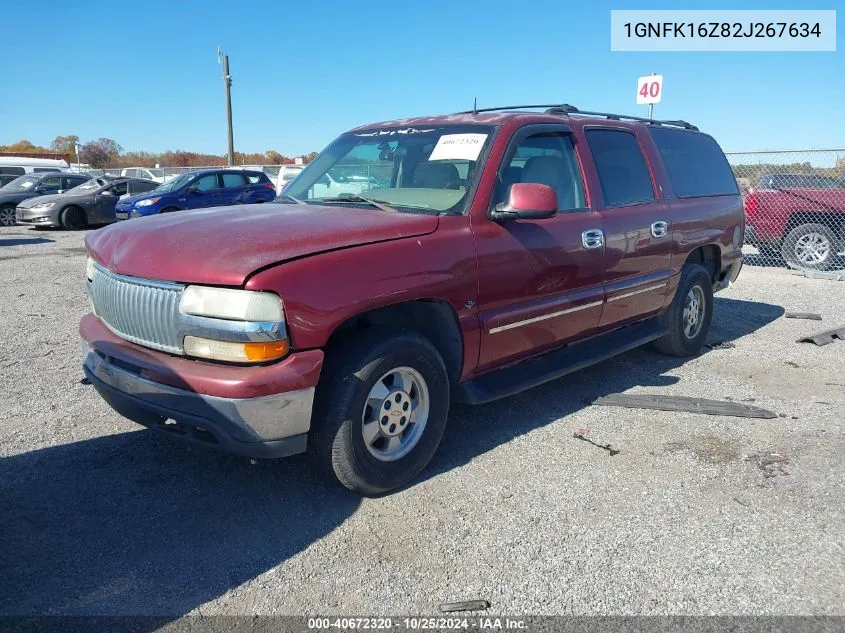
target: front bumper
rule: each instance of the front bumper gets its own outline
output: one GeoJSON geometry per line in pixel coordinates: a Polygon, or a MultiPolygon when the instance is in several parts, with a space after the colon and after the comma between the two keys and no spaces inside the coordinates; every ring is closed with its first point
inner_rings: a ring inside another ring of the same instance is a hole
{"type": "Polygon", "coordinates": [[[35,210],[28,208],[16,207],[16,220],[20,223],[30,224],[40,226],[56,226],[57,224],[52,215],[50,210],[35,210]]]}
{"type": "Polygon", "coordinates": [[[273,366],[232,367],[173,357],[128,343],[108,332],[100,334],[89,314],[81,323],[83,367],[86,376],[106,402],[121,415],[143,426],[170,434],[179,439],[250,457],[271,458],[289,456],[306,450],[316,382],[322,361],[322,353],[304,352],[304,361],[293,356],[273,366]],[[269,388],[281,390],[250,397],[233,397],[233,389],[249,394],[269,388]],[[305,375],[291,373],[304,366],[305,375]],[[250,378],[249,369],[254,370],[255,377],[250,378]],[[284,387],[285,382],[290,384],[290,390],[284,387]],[[223,394],[208,393],[216,390],[223,394]]]}

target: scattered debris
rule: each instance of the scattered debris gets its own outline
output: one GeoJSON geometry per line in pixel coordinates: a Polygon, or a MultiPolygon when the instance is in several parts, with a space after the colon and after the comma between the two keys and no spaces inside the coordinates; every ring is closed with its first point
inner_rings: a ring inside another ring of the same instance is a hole
{"type": "Polygon", "coordinates": [[[797,363],[793,361],[785,361],[785,364],[794,368],[800,368],[800,365],[797,363]]]}
{"type": "Polygon", "coordinates": [[[815,313],[789,312],[786,312],[784,316],[789,319],[800,319],[821,321],[823,317],[819,314],[815,313]]]}
{"type": "Polygon", "coordinates": [[[730,402],[678,396],[642,394],[613,394],[596,399],[592,404],[600,406],[615,406],[631,408],[698,413],[713,415],[719,415],[768,419],[773,419],[778,417],[775,412],[757,407],[730,402]]]}
{"type": "Polygon", "coordinates": [[[745,507],[751,507],[749,504],[742,501],[736,497],[731,498],[737,503],[745,507]]]}
{"type": "Polygon", "coordinates": [[[725,341],[713,341],[715,342],[705,344],[707,345],[705,346],[712,350],[729,349],[735,348],[737,346],[733,342],[725,341]]]}
{"type": "Polygon", "coordinates": [[[756,453],[745,457],[745,461],[752,461],[756,462],[758,467],[762,471],[765,478],[770,478],[779,475],[785,476],[790,474],[784,467],[789,464],[789,457],[778,453],[756,453]]]}
{"type": "Polygon", "coordinates": [[[91,385],[91,383],[87,376],[84,376],[84,377],[80,379],[79,384],[84,385],[91,385]]]}
{"type": "MultiPolygon", "coordinates": [[[[805,277],[813,279],[825,279],[835,281],[845,281],[845,272],[841,271],[835,271],[829,272],[812,270],[808,269],[799,270],[801,271],[805,277]]],[[[790,263],[791,268],[793,267],[790,263]]]]}
{"type": "Polygon", "coordinates": [[[797,340],[797,342],[810,342],[815,344],[818,346],[823,346],[832,343],[836,338],[845,341],[845,325],[839,327],[806,336],[797,340]]]}
{"type": "Polygon", "coordinates": [[[591,440],[586,437],[587,429],[577,429],[579,430],[573,433],[573,437],[580,440],[585,441],[597,447],[607,450],[610,456],[614,456],[620,452],[619,449],[613,449],[610,444],[601,445],[591,440]]]}
{"type": "Polygon", "coordinates": [[[486,600],[474,600],[470,601],[450,603],[444,603],[440,605],[440,612],[447,613],[461,611],[470,611],[485,610],[490,607],[490,602],[486,600]]]}

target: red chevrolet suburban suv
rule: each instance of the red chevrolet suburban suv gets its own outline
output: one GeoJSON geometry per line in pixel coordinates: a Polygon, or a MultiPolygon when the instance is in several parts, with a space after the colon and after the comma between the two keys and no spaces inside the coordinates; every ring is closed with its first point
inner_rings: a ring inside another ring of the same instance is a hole
{"type": "Polygon", "coordinates": [[[701,350],[711,322],[714,292],[733,282],[741,270],[744,214],[736,181],[718,143],[688,123],[585,112],[566,106],[528,106],[396,120],[357,128],[337,138],[287,186],[274,204],[202,209],[118,224],[87,234],[87,284],[94,310],[80,322],[86,376],[115,411],[140,424],[189,440],[252,457],[279,457],[307,451],[345,486],[367,496],[381,494],[411,481],[429,463],[442,437],[451,401],[483,403],[527,389],[649,342],[672,356],[694,355],[701,350]]]}

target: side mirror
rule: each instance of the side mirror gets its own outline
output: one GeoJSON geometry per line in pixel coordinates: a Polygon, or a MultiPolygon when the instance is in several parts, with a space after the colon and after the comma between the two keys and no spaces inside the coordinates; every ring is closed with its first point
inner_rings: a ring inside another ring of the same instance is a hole
{"type": "Polygon", "coordinates": [[[112,191],[108,190],[103,190],[99,195],[111,197],[115,195],[114,194],[112,191]]]}
{"type": "Polygon", "coordinates": [[[558,210],[557,196],[555,190],[550,186],[538,183],[516,183],[510,186],[507,202],[496,205],[492,215],[493,221],[501,221],[517,219],[543,219],[555,216],[558,210]]]}
{"type": "Polygon", "coordinates": [[[186,193],[192,194],[200,192],[199,191],[198,187],[196,185],[187,186],[186,193]]]}

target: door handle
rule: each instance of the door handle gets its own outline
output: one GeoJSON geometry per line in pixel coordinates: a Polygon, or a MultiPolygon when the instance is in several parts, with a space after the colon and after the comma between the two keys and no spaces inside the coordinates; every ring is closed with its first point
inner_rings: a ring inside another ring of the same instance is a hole
{"type": "Polygon", "coordinates": [[[590,229],[582,232],[582,243],[585,249],[593,249],[602,247],[604,244],[604,232],[600,229],[590,229]]]}
{"type": "Polygon", "coordinates": [[[664,237],[668,235],[668,222],[664,221],[656,221],[651,224],[651,233],[653,237],[658,238],[664,237]]]}

